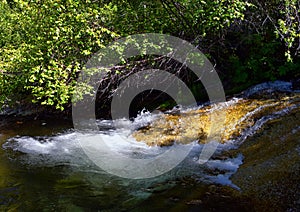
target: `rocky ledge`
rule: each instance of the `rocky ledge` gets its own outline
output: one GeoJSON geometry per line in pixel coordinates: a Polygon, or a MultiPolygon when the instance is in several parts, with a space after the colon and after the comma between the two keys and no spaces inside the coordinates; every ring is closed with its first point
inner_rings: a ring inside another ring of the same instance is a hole
{"type": "Polygon", "coordinates": [[[277,92],[272,94],[274,98],[266,98],[260,97],[248,99],[238,98],[233,99],[227,102],[211,106],[207,106],[199,109],[192,109],[183,111],[179,113],[175,113],[163,114],[147,126],[145,126],[133,133],[133,137],[138,141],[145,142],[149,145],[167,146],[171,145],[175,142],[182,143],[189,143],[196,140],[201,143],[205,143],[208,137],[212,138],[216,137],[219,141],[223,143],[229,140],[235,139],[240,136],[243,132],[256,124],[256,121],[264,117],[269,117],[270,115],[280,111],[289,110],[295,107],[299,107],[300,99],[300,93],[289,93],[291,94],[277,92]]]}

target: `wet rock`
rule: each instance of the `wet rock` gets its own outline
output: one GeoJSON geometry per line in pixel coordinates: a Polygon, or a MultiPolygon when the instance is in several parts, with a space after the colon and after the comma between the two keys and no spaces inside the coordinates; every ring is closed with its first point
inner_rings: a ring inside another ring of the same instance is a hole
{"type": "Polygon", "coordinates": [[[167,190],[173,187],[175,185],[172,183],[161,183],[157,184],[146,189],[147,192],[155,193],[159,193],[167,190]]]}
{"type": "Polygon", "coordinates": [[[300,207],[295,203],[299,200],[300,192],[299,174],[300,172],[300,159],[297,147],[299,143],[300,131],[297,126],[300,126],[300,110],[298,109],[285,116],[282,117],[275,122],[268,123],[262,132],[253,137],[248,138],[236,151],[241,152],[245,157],[244,162],[233,176],[231,179],[233,183],[240,187],[243,194],[251,197],[255,205],[257,211],[262,211],[266,210],[271,211],[297,211],[300,207]]]}
{"type": "Polygon", "coordinates": [[[173,202],[178,202],[180,199],[176,197],[170,197],[169,200],[173,202]]]}
{"type": "Polygon", "coordinates": [[[240,97],[244,97],[248,98],[255,95],[258,96],[263,93],[273,93],[273,94],[277,92],[291,92],[292,90],[292,84],[291,82],[279,81],[276,81],[272,82],[267,82],[256,85],[251,87],[245,91],[241,93],[240,97]]]}
{"type": "Polygon", "coordinates": [[[292,89],[295,90],[300,90],[300,78],[298,79],[296,79],[292,80],[292,89]]]}
{"type": "Polygon", "coordinates": [[[183,111],[179,114],[163,114],[156,120],[145,128],[136,131],[131,135],[138,141],[142,141],[151,146],[169,146],[176,143],[186,144],[197,140],[200,143],[205,143],[209,136],[222,143],[238,138],[241,136],[244,131],[255,125],[257,121],[264,117],[297,104],[300,94],[293,94],[287,95],[283,93],[276,93],[279,95],[274,95],[272,99],[267,98],[255,99],[234,99],[230,101],[213,106],[207,106],[199,109],[183,111]]]}
{"type": "Polygon", "coordinates": [[[196,200],[192,200],[185,203],[188,205],[198,205],[202,204],[202,200],[198,199],[194,199],[196,200]]]}

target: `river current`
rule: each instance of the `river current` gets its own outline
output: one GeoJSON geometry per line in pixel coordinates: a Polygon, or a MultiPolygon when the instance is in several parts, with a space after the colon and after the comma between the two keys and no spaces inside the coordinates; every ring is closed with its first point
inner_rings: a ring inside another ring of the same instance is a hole
{"type": "MultiPolygon", "coordinates": [[[[93,163],[83,150],[78,138],[83,133],[75,131],[67,121],[55,120],[32,120],[8,122],[4,120],[0,129],[0,210],[49,211],[124,211],[156,210],[162,208],[173,210],[191,210],[195,207],[210,210],[220,207],[227,201],[217,201],[213,198],[223,198],[219,190],[224,188],[238,192],[242,192],[240,185],[234,183],[231,179],[245,161],[245,155],[239,151],[239,147],[250,138],[252,139],[259,135],[268,124],[275,122],[292,113],[299,113],[300,101],[300,94],[296,91],[291,91],[291,83],[278,81],[273,83],[264,83],[250,89],[222,104],[222,108],[227,111],[232,111],[232,107],[243,108],[239,114],[227,112],[227,116],[237,116],[237,119],[227,119],[229,128],[224,131],[224,142],[218,145],[216,152],[207,163],[199,164],[198,157],[204,145],[197,137],[187,144],[174,142],[172,145],[191,145],[191,150],[187,157],[177,166],[165,174],[152,178],[135,180],[118,177],[107,173],[93,163]],[[201,197],[208,193],[212,193],[212,200],[197,198],[197,194],[201,197]],[[186,194],[189,189],[195,189],[192,197],[186,194]],[[214,201],[215,205],[210,204],[214,201]]],[[[156,134],[155,122],[159,127],[164,113],[154,114],[144,111],[134,121],[124,120],[118,120],[125,127],[117,130],[113,126],[113,122],[109,120],[98,120],[99,133],[112,141],[112,150],[130,157],[139,158],[151,158],[163,153],[169,149],[170,145],[146,145],[156,134]],[[118,142],[117,135],[126,136],[131,142],[118,142]],[[149,131],[143,131],[139,138],[135,133],[146,126],[149,131]]],[[[244,205],[235,197],[229,195],[230,207],[236,204],[241,208],[247,207],[247,201],[244,205]]],[[[189,114],[207,107],[201,105],[197,108],[188,108],[182,109],[182,113],[189,114]]],[[[299,134],[300,124],[295,122],[290,133],[299,134]]],[[[197,121],[192,118],[187,121],[197,121]]]]}

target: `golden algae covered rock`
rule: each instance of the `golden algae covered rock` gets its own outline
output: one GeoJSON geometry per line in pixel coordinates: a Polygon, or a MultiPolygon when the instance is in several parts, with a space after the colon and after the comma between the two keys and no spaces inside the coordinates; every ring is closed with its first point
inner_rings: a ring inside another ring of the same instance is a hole
{"type": "Polygon", "coordinates": [[[175,142],[184,144],[196,141],[203,143],[206,142],[207,137],[213,134],[211,123],[212,123],[211,119],[216,118],[220,115],[225,114],[225,119],[223,123],[214,122],[218,126],[213,126],[220,135],[218,135],[222,143],[236,138],[246,129],[254,125],[256,121],[277,111],[290,107],[299,103],[299,98],[300,94],[278,94],[272,99],[261,98],[251,99],[233,99],[227,102],[208,106],[198,109],[192,109],[184,110],[179,113],[173,114],[161,114],[161,116],[147,126],[134,132],[133,136],[136,140],[145,142],[149,145],[167,146],[171,145],[175,142]]]}

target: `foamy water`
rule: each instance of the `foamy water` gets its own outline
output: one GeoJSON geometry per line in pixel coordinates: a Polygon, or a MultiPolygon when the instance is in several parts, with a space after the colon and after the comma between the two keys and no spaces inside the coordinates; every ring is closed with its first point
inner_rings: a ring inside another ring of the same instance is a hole
{"type": "MultiPolygon", "coordinates": [[[[60,165],[66,165],[77,169],[82,169],[83,171],[104,173],[94,164],[83,151],[77,138],[84,135],[77,132],[67,132],[62,134],[49,137],[37,137],[19,136],[11,138],[5,143],[3,145],[4,149],[18,153],[19,152],[24,154],[15,156],[17,160],[19,160],[24,164],[30,166],[50,166],[54,167],[60,165]]],[[[239,156],[235,159],[221,160],[210,160],[207,164],[203,165],[199,164],[197,160],[200,153],[203,147],[204,146],[195,142],[189,145],[193,146],[192,150],[186,159],[175,170],[177,177],[193,175],[196,178],[203,181],[209,181],[222,184],[234,186],[228,178],[236,171],[243,158],[239,156]],[[223,173],[216,176],[212,176],[204,171],[205,168],[219,170],[223,173]]],[[[110,140],[112,145],[109,146],[111,150],[129,157],[141,159],[155,157],[167,151],[171,147],[150,147],[145,144],[140,142],[136,142],[133,138],[129,137],[125,141],[116,139],[116,134],[120,135],[120,131],[117,133],[103,134],[110,140]]]]}

